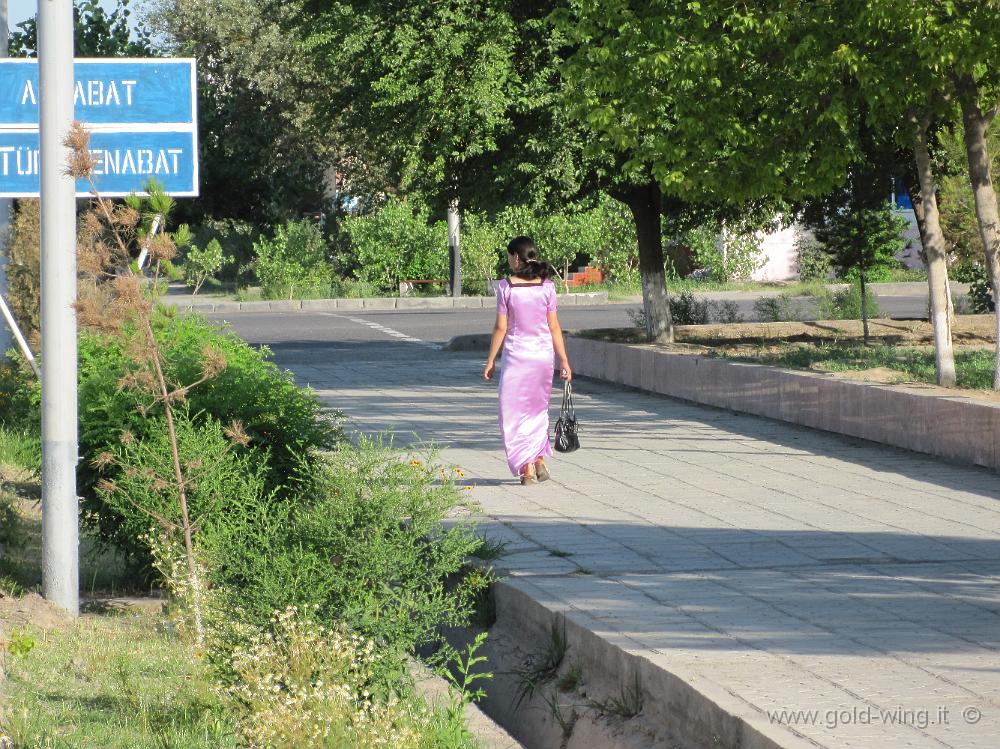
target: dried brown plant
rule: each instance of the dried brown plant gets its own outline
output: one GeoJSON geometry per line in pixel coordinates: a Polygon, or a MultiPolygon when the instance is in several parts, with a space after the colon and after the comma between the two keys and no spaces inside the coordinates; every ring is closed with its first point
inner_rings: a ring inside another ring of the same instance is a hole
{"type": "MultiPolygon", "coordinates": [[[[78,222],[78,267],[83,279],[76,308],[80,324],[119,337],[131,366],[118,382],[118,387],[145,395],[139,407],[144,415],[155,409],[163,409],[172,459],[171,476],[158,475],[153,469],[126,465],[111,452],[102,452],[93,462],[100,467],[116,466],[127,475],[141,476],[159,493],[177,497],[177,518],[169,518],[128,501],[157,521],[165,531],[182,534],[190,583],[195,633],[200,645],[204,637],[202,606],[203,583],[200,579],[192,538],[196,528],[189,513],[188,494],[204,464],[199,460],[181,464],[174,405],[184,400],[191,389],[220,374],[227,367],[224,355],[208,346],[202,351],[201,377],[192,382],[174,383],[167,374],[169,367],[156,336],[153,322],[160,263],[176,256],[176,245],[167,233],[158,234],[147,243],[154,277],[152,285],[132,267],[142,220],[141,212],[128,203],[117,203],[100,195],[93,178],[96,162],[89,149],[90,135],[80,123],[74,123],[63,144],[72,150],[65,170],[70,176],[88,181],[94,200],[78,222]]],[[[250,441],[241,424],[235,422],[225,431],[233,445],[245,446],[250,441]]],[[[97,485],[101,491],[115,493],[119,489],[113,480],[103,479],[97,485]]],[[[136,437],[126,430],[120,437],[125,448],[133,444],[136,437]]]]}

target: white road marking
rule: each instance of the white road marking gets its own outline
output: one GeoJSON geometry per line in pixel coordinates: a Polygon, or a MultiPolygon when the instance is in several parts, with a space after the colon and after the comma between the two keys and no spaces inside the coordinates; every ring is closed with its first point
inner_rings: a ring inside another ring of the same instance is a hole
{"type": "Polygon", "coordinates": [[[321,312],[322,315],[336,317],[347,320],[356,324],[362,325],[396,339],[410,343],[416,344],[434,350],[441,350],[441,345],[423,340],[382,325],[380,323],[362,318],[327,312],[321,312]]]}

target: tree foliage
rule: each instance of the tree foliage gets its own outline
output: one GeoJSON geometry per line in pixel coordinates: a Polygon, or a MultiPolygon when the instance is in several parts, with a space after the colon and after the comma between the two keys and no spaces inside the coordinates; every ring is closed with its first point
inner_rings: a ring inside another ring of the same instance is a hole
{"type": "Polygon", "coordinates": [[[856,151],[850,126],[851,96],[835,74],[836,62],[819,40],[831,21],[828,5],[789,0],[735,4],[721,0],[688,3],[683,10],[667,0],[638,4],[622,0],[573,0],[555,18],[575,47],[562,72],[569,85],[565,88],[571,110],[596,136],[591,148],[630,154],[622,169],[627,172],[649,168],[665,193],[694,202],[737,202],[773,196],[792,198],[824,192],[841,180],[856,151]]]}
{"type": "Polygon", "coordinates": [[[336,163],[334,122],[325,122],[320,129],[315,126],[313,103],[323,98],[327,84],[300,47],[301,37],[295,30],[305,13],[303,0],[156,0],[149,21],[161,40],[159,47],[169,54],[196,57],[198,67],[201,198],[183,206],[183,218],[194,224],[211,217],[250,221],[259,227],[323,210],[328,198],[328,173],[336,163]]]}
{"type": "MultiPolygon", "coordinates": [[[[149,57],[154,55],[150,30],[142,21],[132,24],[132,0],[117,0],[115,8],[108,13],[98,0],[74,0],[74,43],[75,55],[81,57],[149,57]]],[[[35,17],[31,17],[19,24],[9,37],[9,54],[13,57],[37,57],[37,26],[35,17]]]]}

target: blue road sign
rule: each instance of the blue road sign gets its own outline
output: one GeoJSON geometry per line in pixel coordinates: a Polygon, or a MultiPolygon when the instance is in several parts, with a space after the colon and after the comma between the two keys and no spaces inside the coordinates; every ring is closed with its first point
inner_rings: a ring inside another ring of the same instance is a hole
{"type": "MultiPolygon", "coordinates": [[[[74,114],[91,132],[91,152],[99,164],[93,177],[100,194],[110,197],[142,192],[150,177],[162,184],[168,194],[179,196],[198,195],[198,156],[195,64],[193,59],[154,58],[148,59],[107,58],[75,60],[74,114]]],[[[39,192],[38,145],[38,60],[0,58],[0,197],[37,197],[39,192]]],[[[77,183],[77,195],[82,197],[90,194],[89,184],[77,183]]]]}
{"type": "MultiPolygon", "coordinates": [[[[158,59],[139,60],[114,58],[101,60],[76,60],[74,64],[74,101],[76,118],[89,126],[157,123],[190,124],[194,122],[194,65],[192,60],[158,59]]],[[[0,128],[15,125],[38,126],[38,66],[35,60],[9,58],[0,64],[0,128]]]]}
{"type": "MultiPolygon", "coordinates": [[[[107,197],[127,195],[131,192],[141,193],[144,185],[152,178],[162,185],[167,193],[176,196],[197,196],[197,148],[193,131],[152,131],[134,130],[129,132],[97,131],[91,132],[90,151],[98,163],[93,174],[94,184],[100,194],[107,197]]],[[[37,131],[0,131],[0,197],[37,196],[39,189],[39,136],[37,131]]],[[[86,197],[92,194],[90,184],[80,179],[77,184],[77,196],[86,197]]]]}

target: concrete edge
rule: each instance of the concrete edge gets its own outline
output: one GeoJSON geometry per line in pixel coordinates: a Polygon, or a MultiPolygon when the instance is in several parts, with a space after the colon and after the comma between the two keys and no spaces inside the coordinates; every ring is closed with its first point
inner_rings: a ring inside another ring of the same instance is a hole
{"type": "MultiPolygon", "coordinates": [[[[491,309],[495,303],[495,297],[391,297],[252,301],[240,302],[233,300],[204,301],[185,298],[172,300],[166,296],[160,303],[177,308],[179,312],[209,314],[218,313],[261,312],[364,310],[381,311],[405,310],[409,311],[453,309],[491,309]]],[[[558,295],[559,304],[565,306],[577,306],[586,305],[601,306],[610,304],[607,292],[583,292],[558,295]]]]}
{"type": "Polygon", "coordinates": [[[492,333],[481,333],[477,334],[465,334],[452,337],[442,348],[442,350],[454,352],[481,351],[488,351],[492,337],[492,333]]]}
{"type": "Polygon", "coordinates": [[[921,387],[891,386],[837,378],[830,375],[665,351],[646,345],[613,343],[568,335],[567,348],[576,374],[713,407],[723,408],[879,443],[965,464],[1000,470],[1000,405],[970,398],[959,393],[928,392],[921,387]]]}
{"type": "Polygon", "coordinates": [[[548,641],[553,627],[563,627],[574,663],[582,668],[585,675],[598,675],[605,689],[616,690],[637,680],[643,695],[643,713],[684,746],[703,748],[736,747],[743,749],[815,749],[815,744],[768,720],[745,702],[702,675],[679,675],[650,659],[648,650],[642,649],[623,633],[607,631],[609,624],[592,619],[586,612],[566,604],[541,603],[548,596],[526,579],[508,579],[493,582],[498,625],[523,633],[523,642],[543,643],[548,641]]]}

